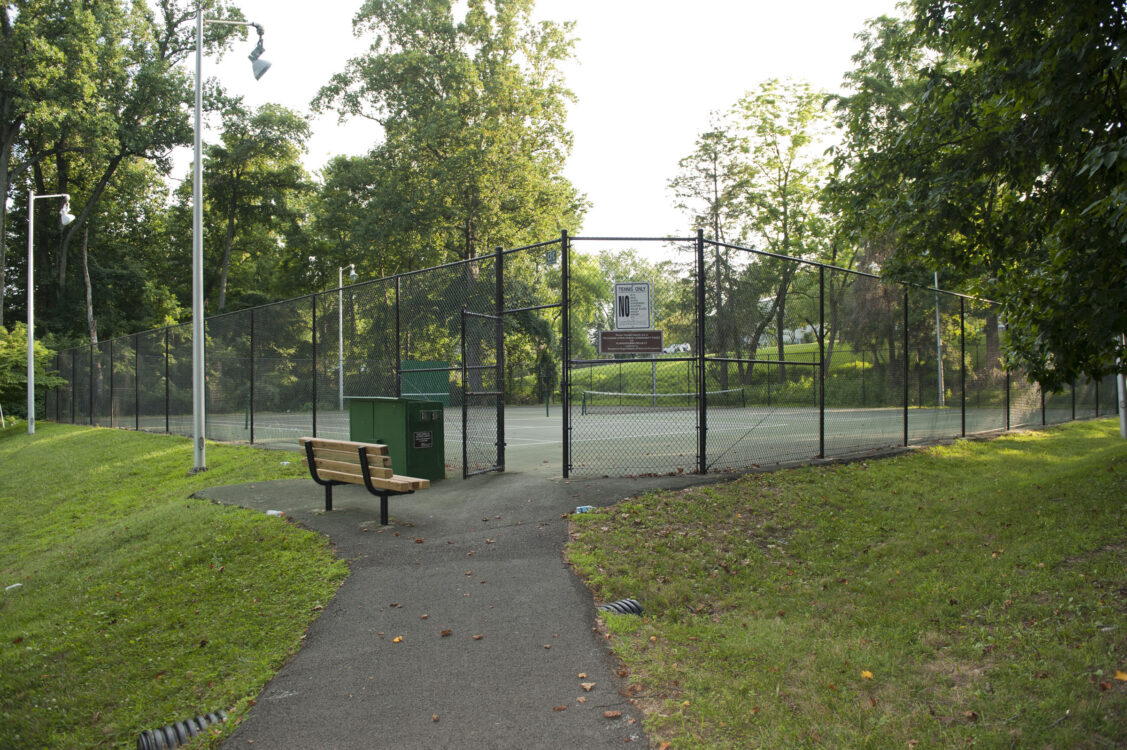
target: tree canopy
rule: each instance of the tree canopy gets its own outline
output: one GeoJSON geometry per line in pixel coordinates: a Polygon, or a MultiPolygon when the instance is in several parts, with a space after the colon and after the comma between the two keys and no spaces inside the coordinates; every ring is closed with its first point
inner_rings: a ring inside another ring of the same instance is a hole
{"type": "Polygon", "coordinates": [[[1127,14],[1122,3],[1100,0],[1012,3],[917,0],[909,24],[882,19],[871,26],[855,72],[847,80],[854,92],[840,102],[847,136],[841,191],[853,193],[852,220],[862,234],[888,233],[895,243],[896,272],[915,266],[949,272],[973,290],[1000,302],[1009,359],[1046,387],[1058,387],[1081,375],[1103,376],[1124,353],[1123,335],[1127,328],[1127,126],[1123,85],[1127,14]]]}

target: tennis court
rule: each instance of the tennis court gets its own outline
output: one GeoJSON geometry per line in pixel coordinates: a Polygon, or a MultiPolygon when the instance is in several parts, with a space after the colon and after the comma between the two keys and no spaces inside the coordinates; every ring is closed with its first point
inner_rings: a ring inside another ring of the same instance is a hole
{"type": "MultiPolygon", "coordinates": [[[[823,430],[816,407],[721,406],[708,408],[707,451],[708,469],[719,471],[800,461],[818,457],[823,440],[825,457],[846,457],[884,450],[904,444],[905,412],[902,408],[826,409],[823,430]]],[[[698,412],[690,408],[635,409],[622,413],[583,413],[582,403],[572,406],[570,459],[572,473],[579,476],[602,475],[610,470],[625,474],[692,472],[697,469],[698,412]]],[[[561,474],[563,461],[563,410],[553,405],[546,415],[544,406],[507,406],[504,410],[507,471],[561,474]]],[[[296,452],[298,437],[313,433],[312,413],[255,413],[254,443],[296,452]]],[[[907,413],[909,444],[919,444],[962,435],[962,410],[954,408],[910,408],[907,413]]],[[[208,435],[215,440],[250,442],[250,421],[246,413],[207,415],[208,435]]],[[[458,477],[462,463],[462,408],[452,407],[445,409],[445,447],[448,477],[458,477]]],[[[1002,408],[966,409],[966,434],[1006,429],[1006,414],[1002,408]]],[[[318,411],[316,433],[321,437],[349,439],[347,411],[318,411]]],[[[495,421],[496,409],[468,408],[471,425],[495,421]]],[[[1025,414],[1012,413],[1013,424],[1041,424],[1040,408],[1025,414]]],[[[1060,408],[1045,415],[1048,422],[1068,421],[1072,415],[1060,408]]],[[[142,428],[163,432],[166,424],[161,420],[142,420],[142,428]]],[[[179,423],[190,427],[190,413],[173,417],[172,432],[179,423]]],[[[470,441],[488,441],[491,449],[494,437],[471,433],[470,441]]]]}

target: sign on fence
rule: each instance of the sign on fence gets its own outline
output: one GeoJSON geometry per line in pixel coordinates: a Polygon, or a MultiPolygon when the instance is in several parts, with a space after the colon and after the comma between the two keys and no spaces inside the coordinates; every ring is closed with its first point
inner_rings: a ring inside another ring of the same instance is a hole
{"type": "Polygon", "coordinates": [[[636,353],[660,353],[663,346],[663,332],[659,330],[624,331],[599,331],[599,350],[601,354],[636,353]]]}
{"type": "Polygon", "coordinates": [[[650,329],[652,324],[651,317],[651,282],[623,282],[614,284],[615,308],[615,330],[629,330],[650,329]]]}

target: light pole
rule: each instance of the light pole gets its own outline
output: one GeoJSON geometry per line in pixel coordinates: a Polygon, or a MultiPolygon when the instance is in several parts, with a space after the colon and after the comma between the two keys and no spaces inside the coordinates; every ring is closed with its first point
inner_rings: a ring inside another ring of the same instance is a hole
{"type": "Polygon", "coordinates": [[[354,283],[359,279],[355,271],[354,262],[346,266],[338,267],[338,388],[339,410],[344,411],[344,382],[343,359],[343,271],[346,267],[350,270],[349,280],[354,283]]]}
{"type": "Polygon", "coordinates": [[[194,463],[191,474],[207,470],[204,440],[205,425],[204,332],[202,200],[201,120],[202,104],[202,63],[203,29],[205,23],[255,27],[259,35],[258,44],[249,56],[255,80],[259,79],[271,65],[261,57],[263,50],[263,26],[252,22],[204,19],[202,5],[197,5],[196,22],[195,97],[194,132],[192,294],[192,351],[193,459],[194,463]]]}
{"type": "Polygon", "coordinates": [[[34,217],[34,205],[36,200],[48,198],[65,198],[64,203],[59,212],[60,224],[65,227],[76,218],[68,212],[70,197],[67,193],[38,195],[29,190],[28,209],[27,309],[27,424],[29,436],[35,433],[34,346],[34,261],[33,257],[34,217]]]}

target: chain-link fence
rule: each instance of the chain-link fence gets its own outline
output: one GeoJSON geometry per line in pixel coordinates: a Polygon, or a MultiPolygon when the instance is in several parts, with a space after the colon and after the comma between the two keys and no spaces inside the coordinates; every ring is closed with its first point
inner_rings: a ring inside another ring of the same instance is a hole
{"type": "MultiPolygon", "coordinates": [[[[564,473],[601,476],[736,470],[811,459],[853,456],[980,433],[1116,414],[1115,378],[1082,382],[1050,394],[1000,364],[1006,332],[994,304],[922,286],[883,282],[875,275],[697,238],[570,238],[564,232],[559,239],[209,318],[205,323],[206,435],[209,439],[294,448],[300,435],[349,438],[348,399],[353,396],[399,396],[440,402],[445,410],[446,470],[467,475],[504,468],[507,446],[557,454],[564,473]],[[650,326],[662,334],[660,348],[621,353],[601,350],[602,332],[615,329],[611,282],[647,280],[608,277],[616,258],[639,248],[647,254],[679,259],[681,272],[655,279],[650,326]],[[506,431],[506,414],[524,421],[506,431]]],[[[43,395],[37,407],[46,420],[190,435],[193,427],[191,326],[182,324],[60,352],[54,366],[66,384],[43,395]]]]}

